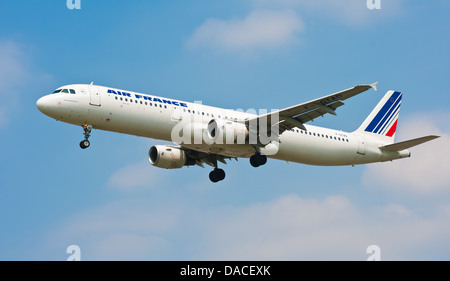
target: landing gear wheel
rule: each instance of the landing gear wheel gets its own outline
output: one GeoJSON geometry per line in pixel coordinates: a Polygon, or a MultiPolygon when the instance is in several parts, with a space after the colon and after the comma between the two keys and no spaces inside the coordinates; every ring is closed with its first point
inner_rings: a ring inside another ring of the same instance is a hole
{"type": "Polygon", "coordinates": [[[254,155],[250,157],[250,164],[254,167],[259,167],[260,165],[256,156],[254,155]]]}
{"type": "Polygon", "coordinates": [[[222,181],[225,177],[225,173],[223,169],[215,168],[214,170],[210,172],[209,177],[212,182],[215,183],[219,181],[222,181]]]}
{"type": "Polygon", "coordinates": [[[83,149],[85,149],[89,147],[90,145],[89,139],[91,131],[92,131],[92,126],[86,124],[81,127],[83,127],[85,139],[84,140],[80,142],[80,147],[83,149]]]}
{"type": "Polygon", "coordinates": [[[265,155],[259,155],[260,159],[259,158],[260,164],[261,166],[266,164],[267,162],[267,156],[265,155]]]}
{"type": "Polygon", "coordinates": [[[256,153],[256,154],[250,157],[250,164],[254,167],[258,167],[262,165],[266,164],[267,160],[267,156],[265,155],[261,155],[260,153],[256,153]]]}
{"type": "Polygon", "coordinates": [[[90,145],[90,144],[89,140],[84,140],[80,142],[80,147],[83,149],[85,149],[89,147],[90,145]]]}

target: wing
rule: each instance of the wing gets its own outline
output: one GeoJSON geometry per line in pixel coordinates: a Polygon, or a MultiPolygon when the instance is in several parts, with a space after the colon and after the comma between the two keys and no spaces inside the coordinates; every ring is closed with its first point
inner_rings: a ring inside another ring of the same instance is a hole
{"type": "Polygon", "coordinates": [[[279,125],[279,131],[275,133],[280,134],[285,131],[297,127],[301,129],[306,130],[304,123],[311,121],[318,117],[328,114],[336,115],[335,109],[345,104],[342,101],[359,94],[372,88],[376,91],[377,90],[376,86],[378,82],[374,83],[369,85],[358,85],[352,88],[339,92],[314,100],[283,109],[281,110],[258,116],[256,118],[248,120],[248,124],[267,124],[267,128],[268,132],[272,132],[274,129],[273,125],[275,124],[279,125]]]}
{"type": "MultiPolygon", "coordinates": [[[[245,155],[228,156],[230,155],[223,155],[216,153],[211,152],[210,145],[205,146],[189,145],[185,145],[181,146],[177,145],[169,145],[169,146],[180,149],[184,150],[187,156],[192,159],[196,162],[191,164],[202,167],[206,164],[213,167],[217,167],[217,162],[220,162],[224,164],[227,164],[226,160],[230,160],[235,159],[237,162],[237,157],[243,156],[245,155]]],[[[222,151],[223,154],[226,151],[222,151]]],[[[250,152],[253,153],[255,152],[250,152]]],[[[225,153],[228,154],[230,153],[225,153]]]]}

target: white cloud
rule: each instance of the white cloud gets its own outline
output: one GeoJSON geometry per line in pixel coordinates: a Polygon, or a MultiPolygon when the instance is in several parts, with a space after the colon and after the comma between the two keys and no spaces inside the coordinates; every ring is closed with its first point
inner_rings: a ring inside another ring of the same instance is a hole
{"type": "Polygon", "coordinates": [[[27,60],[25,55],[17,43],[13,41],[0,41],[0,98],[2,99],[2,103],[0,107],[0,128],[3,128],[7,126],[9,122],[9,112],[14,105],[16,104],[18,95],[15,88],[28,77],[27,60]],[[4,98],[7,94],[8,98],[4,98]]]}
{"type": "Polygon", "coordinates": [[[449,120],[450,114],[444,114],[440,115],[432,114],[426,114],[409,118],[401,122],[396,140],[401,141],[431,134],[441,136],[440,138],[410,149],[412,154],[410,158],[390,162],[368,165],[363,175],[363,180],[366,186],[394,191],[401,191],[425,193],[433,194],[445,192],[450,193],[450,157],[446,157],[450,154],[450,131],[445,121],[449,120]]]}
{"type": "Polygon", "coordinates": [[[131,260],[154,259],[160,258],[173,250],[170,241],[163,237],[168,231],[173,229],[178,219],[179,215],[174,208],[160,209],[154,209],[144,200],[124,200],[113,202],[99,208],[80,213],[64,222],[61,226],[47,234],[41,249],[37,250],[42,254],[49,252],[63,253],[63,249],[73,244],[80,247],[82,260],[131,260]]]}
{"type": "Polygon", "coordinates": [[[206,20],[202,25],[195,30],[188,40],[188,46],[195,48],[202,47],[212,47],[220,50],[237,51],[245,51],[272,48],[288,45],[299,41],[298,34],[304,29],[304,25],[296,13],[290,10],[279,11],[259,10],[253,10],[246,18],[242,19],[234,18],[229,20],[211,19],[206,20]]]}
{"type": "Polygon", "coordinates": [[[337,21],[341,22],[354,27],[364,26],[375,23],[379,24],[386,20],[398,17],[404,9],[403,0],[396,0],[382,1],[381,9],[377,10],[369,9],[365,0],[348,0],[344,1],[326,0],[311,1],[307,0],[253,0],[254,9],[244,18],[233,18],[228,20],[212,18],[207,20],[191,34],[187,41],[187,45],[192,48],[201,48],[205,47],[212,48],[222,51],[233,51],[246,52],[264,49],[272,49],[296,44],[301,41],[299,36],[305,29],[305,25],[299,15],[337,21]]]}
{"type": "Polygon", "coordinates": [[[367,0],[347,0],[343,1],[329,0],[318,0],[314,1],[304,0],[254,0],[254,5],[257,7],[272,7],[279,8],[281,7],[295,9],[300,12],[307,13],[323,18],[329,19],[330,18],[340,21],[352,26],[358,26],[376,22],[376,20],[392,18],[394,15],[398,15],[403,8],[403,0],[381,0],[381,9],[377,10],[372,10],[367,7],[367,0]]]}
{"type": "Polygon", "coordinates": [[[450,227],[448,223],[450,217],[449,206],[434,207],[425,217],[399,204],[390,204],[386,206],[359,206],[343,196],[330,196],[322,200],[302,198],[294,193],[265,203],[256,203],[242,207],[220,207],[206,211],[203,207],[189,203],[152,206],[147,198],[123,200],[79,214],[48,234],[39,253],[55,251],[59,253],[69,245],[75,244],[81,247],[82,260],[103,259],[107,260],[140,259],[257,260],[364,260],[368,258],[367,247],[374,244],[381,248],[381,256],[383,260],[436,259],[448,258],[450,227]]]}
{"type": "Polygon", "coordinates": [[[255,205],[237,210],[222,217],[216,217],[217,223],[210,229],[205,246],[208,259],[266,260],[364,260],[368,258],[366,251],[368,246],[374,244],[380,246],[383,260],[434,259],[443,258],[440,249],[448,249],[447,237],[450,233],[450,226],[446,222],[450,218],[448,213],[441,213],[425,218],[414,213],[404,206],[393,204],[383,207],[362,207],[355,205],[346,198],[341,196],[332,196],[320,201],[312,199],[304,199],[296,195],[289,195],[268,203],[255,205]]]}
{"type": "Polygon", "coordinates": [[[22,77],[26,75],[24,53],[22,51],[19,47],[18,44],[12,41],[0,41],[0,61],[2,62],[0,65],[0,89],[7,89],[19,83],[22,77]]]}
{"type": "Polygon", "coordinates": [[[151,167],[150,163],[146,162],[140,162],[138,163],[134,163],[122,168],[117,171],[109,178],[108,185],[114,188],[124,191],[131,191],[129,190],[152,188],[159,182],[160,176],[156,176],[156,172],[155,167],[151,167]]]}
{"type": "Polygon", "coordinates": [[[146,260],[155,259],[159,258],[152,253],[160,253],[171,249],[170,243],[166,240],[160,237],[151,235],[139,235],[127,233],[118,233],[104,234],[106,235],[94,243],[86,247],[87,251],[91,253],[95,260],[146,260]]]}
{"type": "MultiPolygon", "coordinates": [[[[256,259],[281,260],[300,259],[324,259],[336,254],[336,250],[342,254],[341,258],[347,258],[351,249],[351,244],[362,244],[355,239],[350,240],[346,239],[348,234],[344,230],[349,227],[348,223],[357,219],[358,214],[349,201],[343,197],[329,197],[321,202],[317,200],[306,200],[294,195],[288,195],[269,203],[259,204],[238,210],[234,214],[219,219],[219,223],[212,228],[209,234],[209,244],[207,252],[210,258],[251,260],[256,259]]],[[[363,243],[361,250],[365,249],[363,243]]]]}

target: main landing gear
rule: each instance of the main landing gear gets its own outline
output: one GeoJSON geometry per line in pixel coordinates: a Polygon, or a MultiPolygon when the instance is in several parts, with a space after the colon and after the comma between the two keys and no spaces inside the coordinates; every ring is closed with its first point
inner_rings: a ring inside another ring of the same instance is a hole
{"type": "Polygon", "coordinates": [[[267,156],[265,155],[263,155],[258,152],[251,156],[250,159],[250,164],[254,167],[258,167],[263,165],[266,164],[267,160],[267,156]]]}
{"type": "Polygon", "coordinates": [[[215,183],[219,181],[222,181],[225,177],[225,171],[222,169],[216,167],[213,171],[210,172],[209,177],[212,182],[215,183]]]}
{"type": "MultiPolygon", "coordinates": [[[[217,163],[217,159],[215,159],[212,162],[214,166],[214,170],[210,172],[209,176],[210,180],[214,183],[221,181],[225,178],[225,171],[222,169],[218,168],[217,163]]],[[[250,158],[250,162],[253,167],[258,167],[263,165],[266,164],[267,160],[267,156],[258,152],[251,156],[250,158]]]]}
{"type": "Polygon", "coordinates": [[[83,125],[84,134],[85,138],[84,140],[80,142],[80,147],[83,149],[85,149],[89,147],[90,145],[89,139],[92,128],[92,126],[90,125],[85,125],[87,124],[83,125]]]}
{"type": "Polygon", "coordinates": [[[214,170],[210,172],[209,176],[210,180],[214,183],[221,181],[225,178],[225,171],[222,169],[218,168],[217,159],[214,159],[213,163],[215,168],[214,169],[214,170]]]}

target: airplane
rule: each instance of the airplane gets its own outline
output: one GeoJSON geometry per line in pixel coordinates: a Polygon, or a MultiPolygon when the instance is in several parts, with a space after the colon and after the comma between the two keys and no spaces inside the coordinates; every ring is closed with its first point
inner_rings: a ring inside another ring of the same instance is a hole
{"type": "Polygon", "coordinates": [[[343,101],[371,89],[377,91],[377,82],[370,84],[360,85],[304,103],[278,110],[254,112],[246,112],[209,106],[162,97],[91,84],[73,84],[60,87],[51,93],[40,98],[36,104],[38,109],[46,115],[56,120],[83,127],[84,139],[80,143],[80,148],[85,149],[90,146],[89,138],[93,129],[102,130],[168,141],[176,144],[166,145],[154,145],[149,149],[148,158],[151,165],[161,168],[174,169],[195,165],[204,167],[204,163],[214,168],[209,174],[209,178],[213,183],[221,181],[225,178],[225,171],[218,167],[218,162],[226,164],[228,160],[248,157],[253,168],[266,164],[267,158],[319,166],[334,166],[355,165],[389,161],[410,157],[409,148],[435,139],[440,136],[431,135],[400,142],[394,143],[403,93],[391,90],[386,93],[358,129],[352,132],[347,132],[305,124],[327,114],[336,115],[336,109],[343,105],[343,101]]]}

